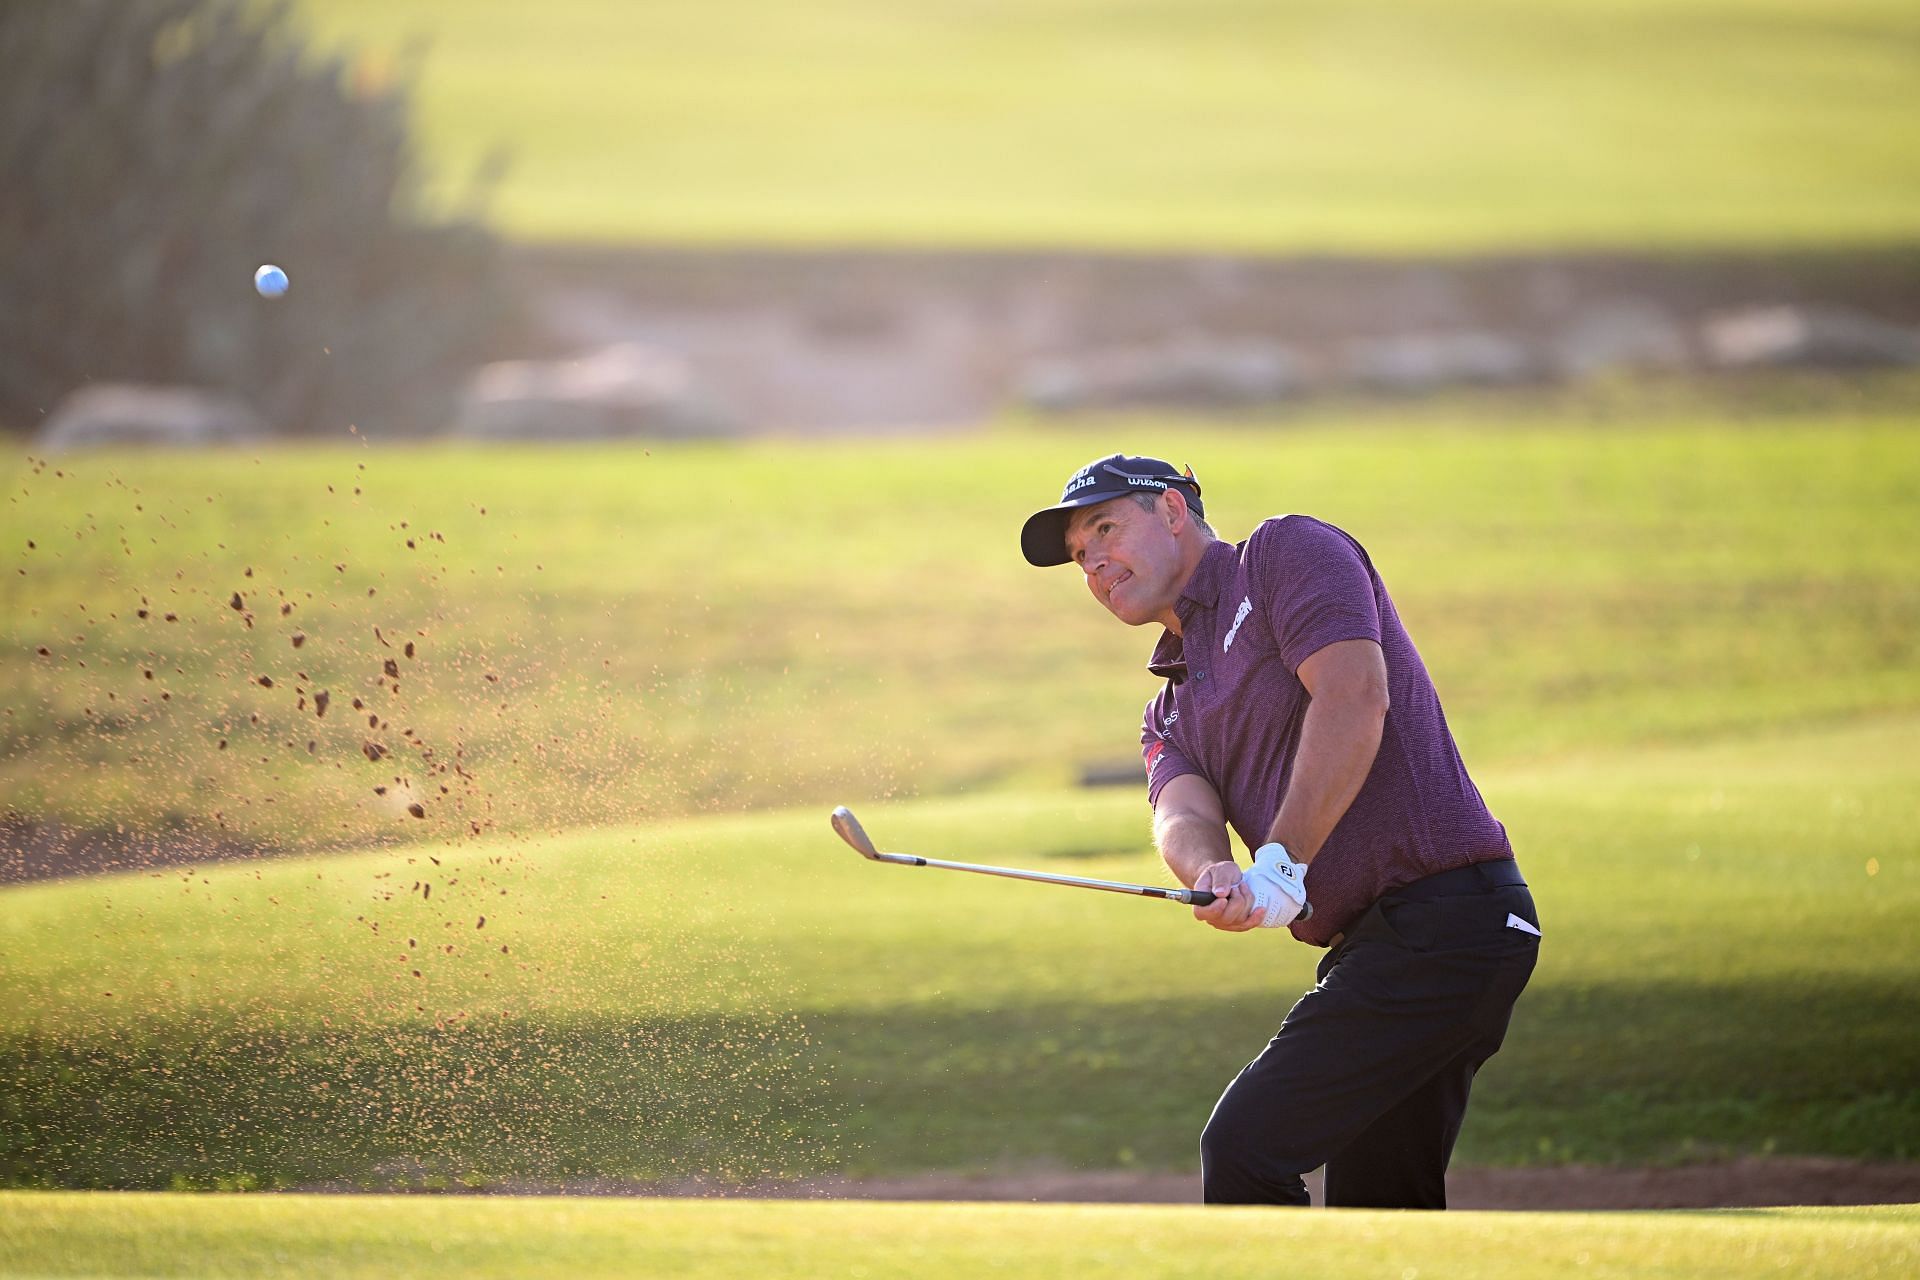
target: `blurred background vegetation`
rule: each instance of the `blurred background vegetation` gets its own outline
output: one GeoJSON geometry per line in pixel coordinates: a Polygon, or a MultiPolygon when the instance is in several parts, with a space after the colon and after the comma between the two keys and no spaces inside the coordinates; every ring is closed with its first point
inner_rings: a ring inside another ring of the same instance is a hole
{"type": "Polygon", "coordinates": [[[347,425],[415,435],[446,419],[458,379],[513,323],[495,238],[479,222],[481,189],[427,197],[410,128],[410,83],[399,73],[377,75],[311,48],[286,6],[227,0],[65,0],[0,8],[0,168],[8,174],[0,230],[0,424],[36,428],[66,393],[94,382],[203,384],[241,395],[285,434],[339,434],[347,425]],[[299,306],[266,310],[244,285],[261,261],[278,261],[300,285],[299,306]]]}

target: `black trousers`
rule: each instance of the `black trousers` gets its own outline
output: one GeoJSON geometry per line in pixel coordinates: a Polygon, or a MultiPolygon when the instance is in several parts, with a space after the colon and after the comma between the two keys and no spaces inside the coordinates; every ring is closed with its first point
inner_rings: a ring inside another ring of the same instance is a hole
{"type": "Polygon", "coordinates": [[[1534,969],[1540,938],[1507,923],[1510,914],[1538,928],[1537,911],[1514,862],[1458,867],[1384,894],[1320,963],[1317,984],[1296,1003],[1264,1051],[1240,1073],[1221,1096],[1202,1136],[1203,1197],[1207,1203],[1308,1205],[1302,1175],[1325,1164],[1325,1201],[1329,1206],[1445,1209],[1444,1175],[1466,1110],[1472,1077],[1504,1040],[1512,1008],[1534,969]]]}

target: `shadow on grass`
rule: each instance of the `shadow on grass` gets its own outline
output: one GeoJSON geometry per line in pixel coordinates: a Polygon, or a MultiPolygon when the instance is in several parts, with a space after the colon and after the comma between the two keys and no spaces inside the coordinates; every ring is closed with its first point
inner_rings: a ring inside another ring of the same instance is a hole
{"type": "MultiPolygon", "coordinates": [[[[1046,1000],[999,1011],[925,1006],[786,1019],[703,1017],[649,1022],[500,1020],[484,1026],[337,1027],[106,1028],[64,1039],[0,1031],[0,1183],[81,1187],[436,1187],[690,1180],[744,1184],[826,1172],[873,1173],[952,1169],[1192,1167],[1198,1132],[1219,1089],[1262,1044],[1294,993],[1277,993],[1269,1008],[1242,998],[1186,998],[1107,1005],[1046,1000]]],[[[1464,1163],[1667,1160],[1771,1152],[1910,1159],[1920,1153],[1920,1012],[1908,984],[1888,979],[1538,990],[1524,997],[1505,1051],[1484,1069],[1457,1157],[1464,1163]]]]}

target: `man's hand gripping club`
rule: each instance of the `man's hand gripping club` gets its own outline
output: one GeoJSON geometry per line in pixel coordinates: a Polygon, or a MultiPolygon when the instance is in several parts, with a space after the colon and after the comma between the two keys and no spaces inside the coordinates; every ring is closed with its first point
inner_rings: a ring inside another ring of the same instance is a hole
{"type": "Polygon", "coordinates": [[[1282,928],[1311,915],[1304,886],[1305,866],[1294,861],[1282,844],[1270,843],[1255,851],[1253,866],[1244,871],[1231,860],[1217,861],[1204,868],[1192,887],[1215,893],[1215,902],[1193,910],[1196,919],[1223,930],[1237,932],[1260,928],[1282,928]]]}
{"type": "Polygon", "coordinates": [[[1264,927],[1280,928],[1311,915],[1303,883],[1307,865],[1295,862],[1282,845],[1274,841],[1255,850],[1253,867],[1244,872],[1230,857],[1229,839],[1219,799],[1211,784],[1190,773],[1168,781],[1155,808],[1155,840],[1168,866],[1183,883],[1215,894],[1215,902],[1195,909],[1195,919],[1225,931],[1238,932],[1264,927]]]}

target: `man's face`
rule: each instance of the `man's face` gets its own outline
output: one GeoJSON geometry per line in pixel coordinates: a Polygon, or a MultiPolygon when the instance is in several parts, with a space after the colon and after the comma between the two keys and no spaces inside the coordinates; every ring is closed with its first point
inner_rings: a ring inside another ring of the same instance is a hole
{"type": "Polygon", "coordinates": [[[1182,587],[1179,544],[1175,538],[1167,498],[1161,497],[1150,512],[1126,495],[1077,511],[1066,528],[1066,550],[1083,572],[1089,590],[1100,603],[1122,621],[1134,626],[1165,618],[1182,587]]]}

